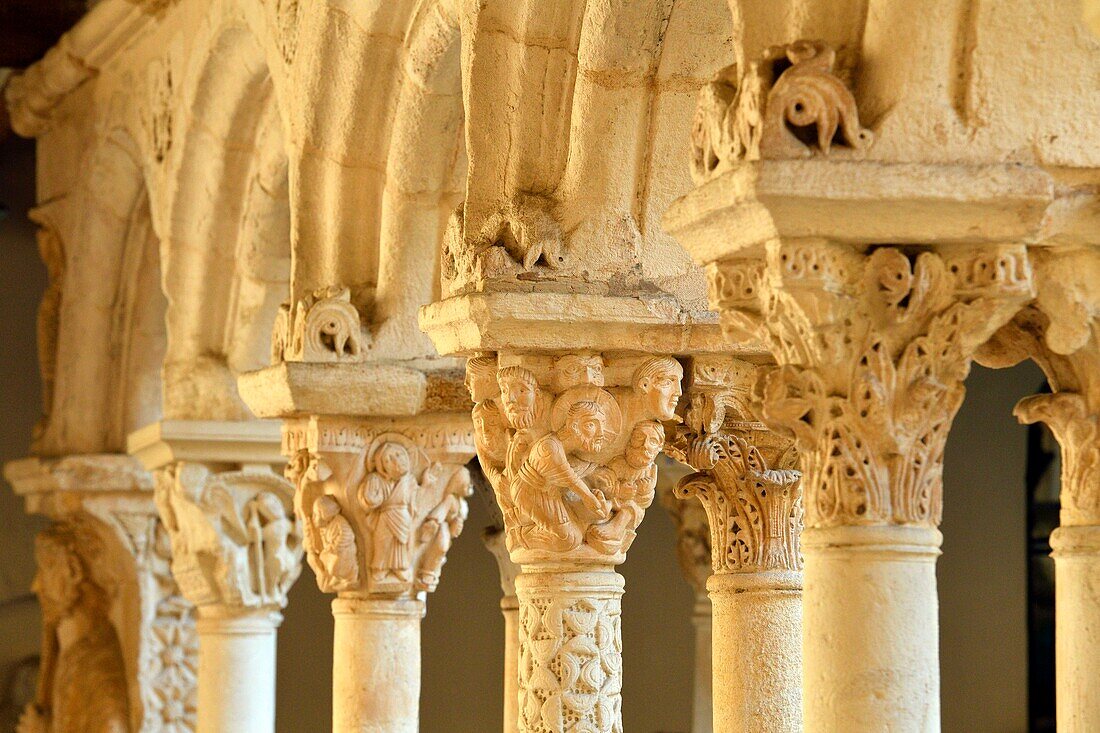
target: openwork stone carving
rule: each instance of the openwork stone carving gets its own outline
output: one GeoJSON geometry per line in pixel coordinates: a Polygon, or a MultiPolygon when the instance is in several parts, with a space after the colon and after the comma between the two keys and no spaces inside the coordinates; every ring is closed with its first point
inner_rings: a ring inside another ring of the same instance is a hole
{"type": "Polygon", "coordinates": [[[712,265],[712,292],[723,315],[723,325],[734,338],[756,338],[766,343],[780,365],[757,384],[765,422],[793,434],[802,457],[809,526],[886,523],[936,525],[941,517],[943,449],[950,423],[963,398],[963,383],[974,352],[1032,296],[1031,269],[1023,246],[957,247],[940,254],[882,247],[864,255],[847,246],[819,241],[769,242],[766,267],[750,260],[726,260],[712,265]]]}
{"type": "Polygon", "coordinates": [[[293,487],[284,479],[273,474],[256,471],[213,473],[201,464],[181,463],[157,473],[157,503],[159,512],[171,538],[173,574],[184,595],[197,606],[216,605],[245,609],[285,607],[289,589],[300,573],[302,552],[301,531],[292,514],[293,487]]]}
{"type": "MultiPolygon", "coordinates": [[[[558,592],[540,593],[537,585],[532,591],[532,599],[521,606],[520,621],[522,627],[520,651],[521,682],[519,707],[520,729],[526,733],[558,733],[562,731],[590,731],[594,733],[621,733],[621,677],[622,663],[621,610],[616,588],[605,598],[597,591],[586,597],[564,596],[558,592]]],[[[528,577],[520,576],[520,583],[528,586],[528,577]]]]}
{"type": "Polygon", "coordinates": [[[89,532],[78,532],[76,526],[58,524],[37,536],[35,552],[38,570],[34,585],[42,609],[44,630],[41,670],[36,699],[24,712],[17,729],[19,733],[127,733],[130,729],[130,711],[124,659],[118,636],[109,618],[110,606],[107,591],[95,581],[85,554],[97,552],[96,538],[89,532]]]}
{"type": "Polygon", "coordinates": [[[791,441],[769,431],[749,414],[747,406],[757,367],[727,359],[705,357],[694,359],[684,426],[678,428],[666,447],[670,455],[698,470],[680,480],[673,493],[680,499],[698,498],[705,510],[710,528],[711,553],[714,573],[802,570],[798,541],[803,521],[803,505],[796,453],[791,441]]]}
{"type": "Polygon", "coordinates": [[[307,297],[299,300],[292,309],[289,303],[284,303],[277,314],[272,337],[272,362],[291,361],[322,362],[358,362],[364,358],[364,334],[361,329],[359,314],[352,302],[349,288],[332,287],[316,291],[307,297]]]}
{"type": "Polygon", "coordinates": [[[472,492],[470,475],[463,465],[474,452],[471,432],[457,420],[442,416],[437,430],[387,425],[373,426],[348,420],[316,418],[289,425],[284,432],[284,451],[292,457],[286,476],[297,486],[294,506],[303,523],[305,551],[322,591],[363,596],[411,597],[435,590],[452,541],[462,531],[468,512],[466,500],[472,492]]]}
{"type": "Polygon", "coordinates": [[[692,170],[696,183],[702,183],[742,160],[810,157],[814,155],[829,155],[834,146],[855,150],[867,149],[873,142],[873,134],[861,126],[855,101],[846,83],[835,71],[836,51],[821,41],[800,40],[795,43],[768,48],[761,58],[747,64],[743,71],[735,64],[723,69],[701,90],[692,128],[693,157],[692,170]]]}
{"type": "Polygon", "coordinates": [[[655,459],[664,441],[663,421],[674,420],[683,370],[673,358],[603,357],[598,354],[567,354],[558,356],[503,355],[499,363],[495,357],[476,357],[468,363],[467,383],[475,403],[474,422],[479,459],[495,491],[504,516],[508,545],[515,561],[523,563],[538,557],[566,555],[611,563],[621,562],[647,507],[652,503],[656,481],[655,459]]]}

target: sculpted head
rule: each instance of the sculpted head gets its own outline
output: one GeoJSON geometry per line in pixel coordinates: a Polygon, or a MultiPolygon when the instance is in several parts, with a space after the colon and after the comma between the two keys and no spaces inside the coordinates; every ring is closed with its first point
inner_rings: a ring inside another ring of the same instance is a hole
{"type": "Polygon", "coordinates": [[[555,360],[553,370],[554,389],[559,393],[576,386],[587,385],[602,387],[604,383],[603,362],[601,357],[597,354],[567,354],[555,360]]]}
{"type": "Polygon", "coordinates": [[[410,472],[410,460],[408,452],[404,446],[395,442],[387,442],[380,447],[376,459],[376,470],[384,477],[389,480],[395,480],[410,472]]]}
{"type": "Polygon", "coordinates": [[[512,427],[519,429],[529,428],[534,422],[538,390],[537,378],[529,370],[518,366],[508,366],[499,370],[497,375],[501,394],[501,404],[512,427]]]}
{"type": "Polygon", "coordinates": [[[86,578],[85,566],[76,549],[76,538],[70,533],[55,527],[43,531],[36,537],[35,548],[37,571],[32,587],[39,599],[44,621],[48,623],[55,622],[65,617],[81,599],[81,588],[86,578]]]}
{"type": "Polygon", "coordinates": [[[634,425],[624,457],[633,468],[643,468],[652,464],[664,446],[665,432],[663,426],[655,421],[645,421],[634,425]]]}
{"type": "Polygon", "coordinates": [[[313,507],[313,521],[318,526],[323,526],[336,517],[340,515],[340,508],[335,498],[326,494],[317,498],[313,507]]]}
{"type": "Polygon", "coordinates": [[[467,360],[466,373],[464,383],[470,394],[472,400],[475,404],[499,395],[500,389],[497,382],[497,359],[493,357],[474,357],[467,360]]]}
{"type": "Polygon", "coordinates": [[[475,439],[478,449],[489,457],[503,461],[507,451],[508,440],[507,427],[504,416],[494,401],[486,400],[476,404],[472,412],[472,417],[475,434],[475,439]]]}
{"type": "Polygon", "coordinates": [[[677,361],[670,357],[655,357],[647,361],[637,368],[633,376],[633,384],[635,392],[641,399],[648,415],[659,420],[671,420],[675,418],[675,410],[682,392],[681,383],[683,376],[683,369],[677,361]]]}
{"type": "Polygon", "coordinates": [[[603,408],[599,403],[594,401],[582,400],[572,405],[568,411],[564,427],[567,437],[574,439],[583,451],[590,452],[597,452],[602,449],[607,436],[607,416],[603,408]]]}

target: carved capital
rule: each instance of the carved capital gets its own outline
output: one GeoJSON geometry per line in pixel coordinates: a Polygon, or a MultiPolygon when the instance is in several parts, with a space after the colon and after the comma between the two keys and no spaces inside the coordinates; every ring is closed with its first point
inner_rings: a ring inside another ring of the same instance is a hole
{"type": "Polygon", "coordinates": [[[1033,359],[1043,370],[1054,394],[1035,395],[1021,400],[1014,413],[1024,423],[1044,422],[1051,429],[1062,447],[1061,520],[1063,525],[1100,525],[1100,348],[1100,252],[1091,249],[1045,248],[1031,252],[1037,293],[1034,303],[1023,309],[982,347],[978,357],[983,364],[995,367],[1011,366],[1027,358],[1033,359]]]}
{"type": "Polygon", "coordinates": [[[765,342],[778,363],[756,386],[765,422],[794,436],[802,459],[808,526],[890,523],[936,525],[942,510],[942,455],[948,431],[964,395],[963,383],[977,348],[1034,296],[1030,264],[1024,246],[955,247],[938,252],[879,247],[865,254],[850,246],[814,240],[768,243],[763,267],[749,259],[725,260],[712,265],[712,283],[727,331],[734,337],[750,336],[765,342]]]}
{"type": "Polygon", "coordinates": [[[673,493],[680,499],[699,499],[709,522],[712,565],[714,573],[764,572],[774,570],[798,571],[803,567],[798,543],[803,521],[802,491],[793,442],[757,422],[749,411],[750,390],[760,368],[734,359],[703,357],[692,360],[684,422],[669,439],[667,453],[698,471],[681,478],[673,493]]]}
{"type": "Polygon", "coordinates": [[[607,357],[594,352],[545,355],[503,354],[469,360],[467,383],[476,406],[473,413],[479,459],[503,513],[508,545],[513,561],[522,564],[563,561],[615,564],[623,561],[645,511],[655,497],[656,469],[654,462],[666,437],[662,422],[676,420],[675,409],[681,393],[682,366],[670,357],[628,356],[607,357]]]}
{"type": "Polygon", "coordinates": [[[695,181],[700,184],[746,160],[799,158],[830,154],[834,146],[854,151],[864,150],[874,142],[872,133],[861,126],[855,100],[846,81],[836,69],[836,51],[821,41],[801,40],[790,44],[768,48],[761,58],[748,62],[742,70],[736,63],[723,69],[701,90],[692,127],[693,158],[692,171],[695,181]]]}
{"type": "Polygon", "coordinates": [[[362,330],[358,311],[351,301],[350,289],[342,287],[331,287],[315,291],[294,304],[284,303],[277,314],[272,337],[272,364],[284,361],[326,362],[361,362],[365,355],[365,334],[362,330]]]}
{"type": "Polygon", "coordinates": [[[472,492],[470,474],[464,465],[474,454],[473,436],[467,417],[453,414],[428,414],[404,421],[316,417],[288,421],[284,427],[283,452],[291,459],[286,476],[296,485],[295,508],[303,523],[305,549],[321,590],[351,597],[412,597],[435,590],[452,541],[462,530],[468,515],[467,498],[472,492]]]}
{"type": "Polygon", "coordinates": [[[180,462],[157,471],[156,503],[162,520],[171,538],[173,574],[184,596],[198,607],[216,605],[233,609],[284,608],[288,591],[300,573],[302,552],[301,530],[293,514],[293,486],[283,478],[266,470],[214,472],[202,464],[180,462]]]}
{"type": "Polygon", "coordinates": [[[684,577],[691,585],[697,596],[705,599],[707,592],[706,584],[712,573],[711,542],[709,523],[705,510],[699,501],[683,501],[675,496],[675,487],[688,469],[672,470],[677,464],[666,458],[663,462],[659,459],[657,494],[661,504],[669,513],[677,532],[677,557],[684,577]]]}

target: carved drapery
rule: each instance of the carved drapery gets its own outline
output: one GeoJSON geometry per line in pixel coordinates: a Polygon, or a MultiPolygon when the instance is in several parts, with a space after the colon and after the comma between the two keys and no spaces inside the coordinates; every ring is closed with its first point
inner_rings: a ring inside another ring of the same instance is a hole
{"type": "Polygon", "coordinates": [[[295,508],[302,520],[304,548],[321,590],[351,597],[415,598],[436,588],[451,542],[463,529],[468,513],[466,501],[471,492],[470,476],[464,465],[474,452],[473,437],[464,416],[434,415],[403,422],[319,417],[286,421],[283,450],[291,458],[286,477],[296,485],[295,508]]]}
{"type": "Polygon", "coordinates": [[[879,247],[865,254],[848,245],[812,240],[768,243],[765,260],[729,259],[711,264],[712,296],[730,336],[763,340],[779,364],[757,385],[765,421],[792,434],[802,456],[807,526],[883,523],[937,525],[942,511],[942,455],[951,420],[961,404],[970,361],[979,346],[1033,296],[1030,265],[1023,246],[954,247],[938,252],[879,247]]]}

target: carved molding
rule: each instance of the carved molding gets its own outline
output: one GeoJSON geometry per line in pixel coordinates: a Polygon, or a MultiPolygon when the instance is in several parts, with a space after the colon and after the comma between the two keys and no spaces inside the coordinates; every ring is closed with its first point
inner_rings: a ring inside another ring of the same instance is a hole
{"type": "Polygon", "coordinates": [[[692,170],[695,181],[700,184],[746,160],[799,158],[830,154],[835,146],[854,151],[864,150],[873,143],[873,133],[860,125],[856,103],[847,83],[835,70],[836,51],[821,41],[801,40],[790,44],[768,48],[760,59],[748,63],[743,71],[735,64],[722,69],[700,92],[692,128],[692,170]]]}
{"type": "Polygon", "coordinates": [[[284,450],[290,459],[286,477],[296,485],[295,508],[303,523],[305,551],[322,591],[357,596],[413,597],[436,589],[449,547],[463,528],[468,515],[467,499],[472,493],[470,474],[464,465],[474,453],[472,434],[465,419],[452,415],[422,415],[412,424],[315,418],[289,423],[284,431],[284,450]]]}
{"type": "Polygon", "coordinates": [[[699,499],[709,523],[713,572],[721,573],[781,570],[797,571],[803,568],[798,539],[803,526],[803,501],[797,455],[792,442],[768,430],[748,412],[749,391],[760,368],[730,359],[704,357],[693,359],[683,426],[678,428],[668,442],[667,453],[698,471],[682,478],[673,491],[678,499],[699,499]]]}
{"type": "Polygon", "coordinates": [[[290,303],[283,303],[277,314],[272,337],[272,364],[284,361],[326,362],[361,362],[365,356],[365,335],[361,328],[359,312],[351,301],[350,289],[342,287],[333,287],[318,290],[300,300],[291,308],[290,303]]]}
{"type": "Polygon", "coordinates": [[[655,460],[666,437],[662,421],[676,420],[675,410],[681,391],[682,367],[671,357],[607,357],[594,353],[569,353],[556,355],[503,355],[475,357],[468,362],[467,383],[475,404],[473,415],[479,461],[494,490],[504,516],[507,544],[514,562],[523,564],[542,561],[583,560],[612,564],[621,562],[654,495],[656,480],[655,460]]]}
{"type": "Polygon", "coordinates": [[[768,243],[765,263],[750,259],[725,260],[711,265],[712,291],[726,330],[735,339],[760,339],[779,363],[758,382],[755,397],[762,402],[765,422],[794,436],[803,461],[807,526],[886,523],[932,525],[939,523],[942,509],[942,456],[951,420],[961,404],[971,360],[979,346],[1033,297],[1031,269],[1024,246],[953,247],[940,253],[881,246],[864,255],[851,246],[813,240],[768,243]]]}
{"type": "Polygon", "coordinates": [[[157,472],[156,501],[161,518],[171,537],[173,574],[185,597],[197,606],[217,605],[233,609],[284,608],[288,592],[301,571],[302,543],[301,529],[293,514],[293,486],[282,477],[260,470],[213,472],[202,464],[181,462],[157,472]]]}

